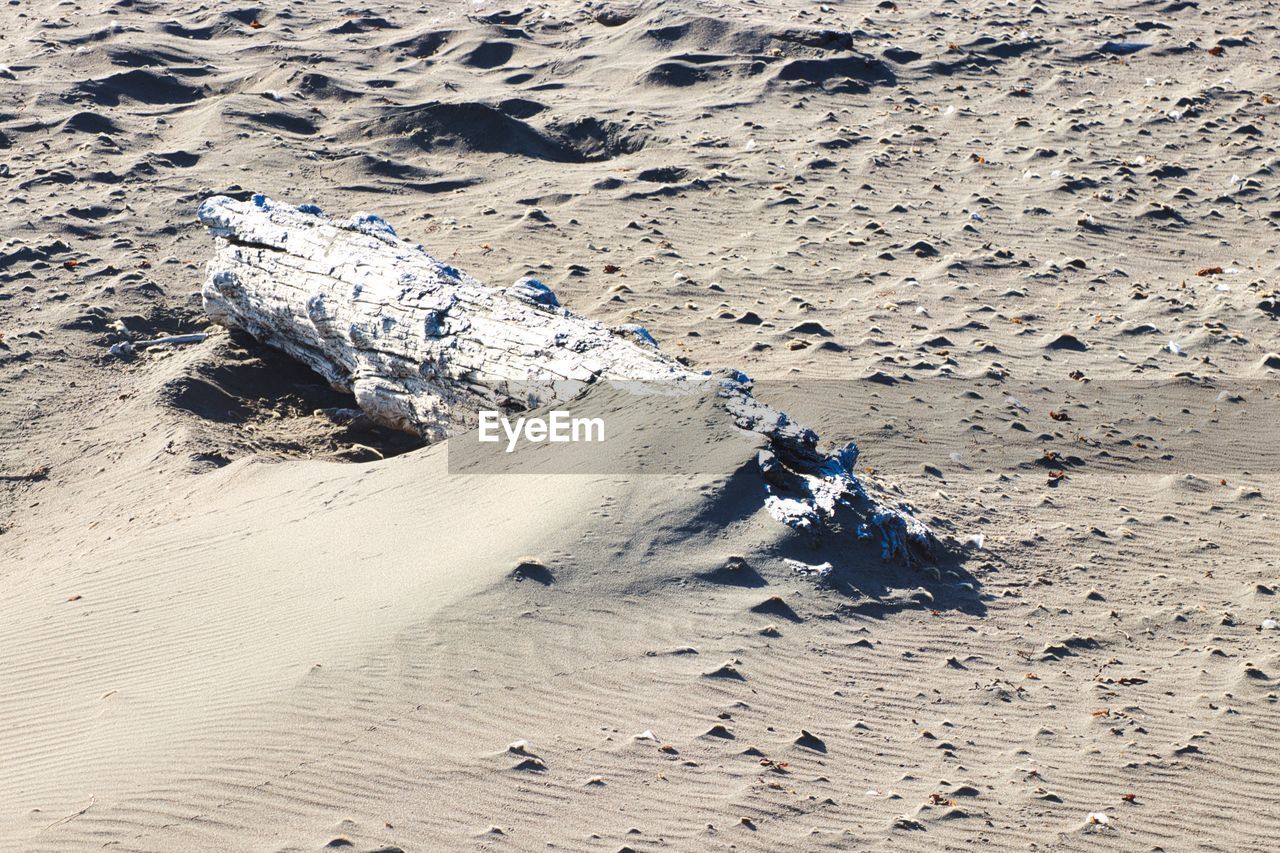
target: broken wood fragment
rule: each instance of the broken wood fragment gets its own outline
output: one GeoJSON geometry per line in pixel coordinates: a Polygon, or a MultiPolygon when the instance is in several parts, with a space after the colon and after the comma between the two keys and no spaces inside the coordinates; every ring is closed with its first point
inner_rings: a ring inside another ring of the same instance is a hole
{"type": "Polygon", "coordinates": [[[849,510],[859,537],[880,539],[883,555],[911,561],[931,554],[935,537],[901,502],[880,493],[873,495],[852,472],[858,451],[852,443],[829,454],[818,450],[818,436],[752,396],[750,380],[733,370],[713,375],[695,372],[660,351],[649,334],[637,325],[611,328],[566,310],[547,286],[527,277],[506,288],[487,286],[399,238],[389,223],[365,212],[344,221],[331,220],[313,205],[288,206],[259,195],[245,203],[217,195],[200,204],[198,218],[218,241],[203,291],[204,308],[214,322],[244,331],[307,364],[339,390],[350,393],[370,419],[435,440],[475,426],[477,412],[513,401],[526,409],[571,400],[587,386],[604,380],[714,387],[734,425],[768,439],[759,457],[766,505],[773,516],[796,529],[818,529],[849,510]]]}

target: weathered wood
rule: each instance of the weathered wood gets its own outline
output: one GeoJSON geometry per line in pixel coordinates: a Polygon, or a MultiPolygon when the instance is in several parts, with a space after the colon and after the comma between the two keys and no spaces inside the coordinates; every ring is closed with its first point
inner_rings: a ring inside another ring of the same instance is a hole
{"type": "Polygon", "coordinates": [[[374,215],[360,214],[339,223],[312,206],[292,207],[257,195],[249,202],[214,196],[200,205],[198,218],[218,240],[203,293],[206,313],[219,324],[242,329],[307,364],[340,390],[350,392],[370,419],[436,440],[474,425],[477,410],[494,408],[514,397],[527,408],[573,399],[585,386],[600,380],[716,384],[727,414],[738,426],[767,437],[769,448],[760,455],[768,509],[777,519],[802,530],[822,526],[846,508],[857,515],[859,535],[879,537],[884,555],[912,560],[933,551],[932,533],[902,503],[870,494],[852,472],[857,448],[851,444],[829,455],[817,450],[818,436],[752,397],[749,379],[731,370],[713,376],[694,372],[662,353],[643,329],[633,326],[611,329],[561,308],[552,291],[528,278],[504,289],[487,286],[398,238],[389,224],[374,215]]]}

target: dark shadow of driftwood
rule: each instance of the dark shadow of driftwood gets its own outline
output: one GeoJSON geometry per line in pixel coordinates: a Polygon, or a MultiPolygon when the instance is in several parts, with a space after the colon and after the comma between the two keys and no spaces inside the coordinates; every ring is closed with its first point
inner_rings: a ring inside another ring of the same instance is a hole
{"type": "MultiPolygon", "coordinates": [[[[234,427],[256,418],[266,411],[291,411],[306,415],[318,410],[342,413],[359,413],[354,396],[334,389],[319,375],[284,353],[258,342],[242,332],[232,332],[227,343],[207,359],[196,364],[184,375],[167,384],[160,397],[165,404],[205,420],[234,427]]],[[[416,435],[387,428],[358,417],[334,421],[335,435],[375,449],[379,458],[388,458],[423,447],[425,443],[416,435]]]]}
{"type": "MultiPolygon", "coordinates": [[[[720,585],[762,587],[794,581],[798,576],[781,562],[787,558],[813,567],[829,562],[833,569],[823,578],[814,581],[848,599],[839,606],[839,614],[880,619],[900,611],[912,609],[954,611],[981,616],[986,615],[988,596],[983,592],[981,583],[966,566],[970,555],[961,549],[942,546],[930,561],[912,565],[882,559],[879,545],[873,540],[860,540],[855,532],[859,520],[848,510],[831,528],[817,532],[791,531],[781,538],[769,554],[771,565],[730,565],[698,576],[701,581],[720,585]]],[[[726,528],[759,512],[765,484],[754,462],[745,464],[723,483],[716,500],[697,524],[726,528]]]]}

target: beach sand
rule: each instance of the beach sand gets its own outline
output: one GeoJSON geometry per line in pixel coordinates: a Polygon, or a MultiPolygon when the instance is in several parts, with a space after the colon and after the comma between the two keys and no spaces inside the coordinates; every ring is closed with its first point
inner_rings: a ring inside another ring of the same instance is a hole
{"type": "Polygon", "coordinates": [[[1280,591],[1275,434],[1280,213],[1276,3],[1184,2],[890,3],[384,4],[375,10],[325,1],[273,6],[17,0],[0,10],[0,746],[0,850],[357,850],[1266,849],[1280,834],[1274,782],[1280,727],[1280,591]],[[193,216],[202,198],[256,193],[341,214],[374,211],[440,259],[497,286],[534,274],[574,311],[609,324],[639,323],[694,369],[743,369],[767,398],[832,441],[858,441],[861,472],[898,489],[949,546],[936,566],[887,563],[853,537],[803,537],[768,516],[751,447],[692,474],[457,475],[445,450],[384,429],[351,428],[322,413],[352,402],[279,352],[216,327],[203,342],[114,357],[111,344],[207,330],[198,295],[213,241],[193,216]]]}

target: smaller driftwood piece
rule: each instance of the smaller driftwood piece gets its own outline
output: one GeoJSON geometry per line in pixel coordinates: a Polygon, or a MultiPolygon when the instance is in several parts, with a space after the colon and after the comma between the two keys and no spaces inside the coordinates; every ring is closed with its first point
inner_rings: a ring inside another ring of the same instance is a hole
{"type": "Polygon", "coordinates": [[[343,221],[328,218],[315,205],[289,206],[258,195],[245,202],[217,195],[201,203],[197,216],[218,242],[203,291],[204,309],[216,323],[242,330],[304,362],[339,389],[352,394],[370,419],[436,440],[474,424],[476,411],[504,405],[514,393],[529,407],[568,401],[586,385],[604,380],[626,382],[713,383],[731,422],[768,439],[759,456],[765,504],[775,518],[797,529],[812,530],[834,523],[840,514],[851,513],[858,537],[879,539],[884,557],[915,561],[931,555],[936,540],[905,503],[882,490],[869,491],[853,472],[858,448],[852,443],[828,453],[818,450],[818,436],[752,396],[750,380],[735,371],[699,374],[662,353],[648,333],[636,325],[610,328],[562,308],[551,289],[528,277],[506,288],[487,286],[397,237],[392,227],[378,216],[362,213],[343,221]]]}

